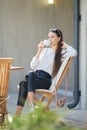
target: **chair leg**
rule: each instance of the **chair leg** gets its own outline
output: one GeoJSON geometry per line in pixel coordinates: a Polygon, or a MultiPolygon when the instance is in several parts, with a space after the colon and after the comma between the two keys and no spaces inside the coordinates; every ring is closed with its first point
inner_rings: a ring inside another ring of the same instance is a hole
{"type": "Polygon", "coordinates": [[[42,102],[45,98],[45,96],[42,96],[39,100],[35,95],[34,97],[34,104],[37,105],[37,103],[42,102]]]}
{"type": "MultiPolygon", "coordinates": [[[[39,102],[43,102],[45,100],[43,99],[47,99],[46,98],[44,94],[39,100],[35,95],[34,98],[34,103],[37,107],[39,102]]],[[[46,102],[46,105],[44,106],[44,110],[49,110],[49,106],[53,98],[53,95],[49,98],[48,99],[46,102]]]]}
{"type": "Polygon", "coordinates": [[[44,101],[45,97],[44,95],[40,98],[40,102],[44,101]]]}
{"type": "Polygon", "coordinates": [[[0,124],[1,126],[4,121],[4,114],[0,114],[0,124]]]}
{"type": "Polygon", "coordinates": [[[39,101],[39,99],[35,96],[34,97],[34,101],[35,99],[38,103],[39,101]]]}
{"type": "Polygon", "coordinates": [[[47,104],[45,107],[46,110],[49,110],[49,106],[53,98],[53,96],[52,96],[48,99],[47,104]]]}

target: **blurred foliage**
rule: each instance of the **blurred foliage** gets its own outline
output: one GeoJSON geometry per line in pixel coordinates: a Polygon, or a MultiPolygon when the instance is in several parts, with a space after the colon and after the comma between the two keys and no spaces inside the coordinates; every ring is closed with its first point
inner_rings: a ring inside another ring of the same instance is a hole
{"type": "Polygon", "coordinates": [[[33,112],[26,115],[19,116],[15,116],[13,117],[13,121],[11,122],[7,122],[7,126],[8,126],[6,130],[70,130],[68,129],[73,130],[81,130],[78,128],[72,128],[68,126],[63,124],[63,122],[61,122],[61,115],[52,111],[48,110],[49,111],[44,111],[44,106],[43,108],[42,103],[41,105],[40,103],[38,108],[35,108],[35,110],[33,112]]]}

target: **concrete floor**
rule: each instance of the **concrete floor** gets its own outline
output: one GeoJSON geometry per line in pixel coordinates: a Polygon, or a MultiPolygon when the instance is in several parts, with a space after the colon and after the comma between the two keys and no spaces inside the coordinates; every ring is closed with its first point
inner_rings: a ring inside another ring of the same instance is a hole
{"type": "MultiPolygon", "coordinates": [[[[87,111],[85,110],[80,110],[80,107],[79,106],[73,109],[69,110],[66,105],[62,108],[56,108],[55,110],[55,99],[54,99],[50,107],[51,107],[51,109],[57,113],[61,113],[59,114],[64,113],[65,113],[62,119],[65,123],[66,124],[72,127],[83,128],[86,130],[87,128],[87,111]]],[[[16,106],[17,98],[17,94],[10,93],[9,96],[8,100],[7,101],[7,108],[9,113],[14,115],[15,114],[16,106]]],[[[22,112],[23,113],[27,113],[28,111],[27,103],[26,103],[24,108],[22,112]]]]}

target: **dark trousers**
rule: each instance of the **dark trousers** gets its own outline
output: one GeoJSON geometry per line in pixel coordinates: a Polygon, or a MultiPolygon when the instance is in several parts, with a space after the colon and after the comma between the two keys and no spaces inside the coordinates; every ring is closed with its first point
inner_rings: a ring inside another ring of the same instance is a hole
{"type": "Polygon", "coordinates": [[[35,92],[36,89],[49,89],[49,88],[51,84],[51,77],[47,72],[40,70],[38,70],[34,72],[31,72],[25,76],[25,80],[20,82],[19,86],[20,86],[18,97],[18,100],[17,105],[24,106],[27,96],[28,92],[35,92]]]}

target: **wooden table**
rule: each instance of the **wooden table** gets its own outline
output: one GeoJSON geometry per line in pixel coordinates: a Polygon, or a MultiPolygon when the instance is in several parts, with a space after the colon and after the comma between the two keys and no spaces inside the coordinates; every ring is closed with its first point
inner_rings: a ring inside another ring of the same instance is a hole
{"type": "Polygon", "coordinates": [[[11,66],[10,69],[11,70],[20,70],[24,69],[24,67],[18,66],[19,67],[15,66],[11,66]]]}
{"type": "Polygon", "coordinates": [[[0,116],[2,119],[0,120],[0,124],[4,121],[5,117],[4,114],[5,116],[8,112],[7,109],[7,105],[8,91],[8,87],[10,75],[10,71],[13,70],[20,70],[25,69],[21,66],[13,66],[11,65],[13,61],[13,58],[0,58],[0,114],[3,116],[0,116]]]}

